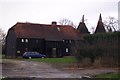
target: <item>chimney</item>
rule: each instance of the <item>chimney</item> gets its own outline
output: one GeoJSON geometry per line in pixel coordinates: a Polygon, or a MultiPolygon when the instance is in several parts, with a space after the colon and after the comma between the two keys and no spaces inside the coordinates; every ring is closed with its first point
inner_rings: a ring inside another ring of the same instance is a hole
{"type": "Polygon", "coordinates": [[[52,25],[57,25],[57,23],[58,22],[54,21],[53,20],[52,25]]]}

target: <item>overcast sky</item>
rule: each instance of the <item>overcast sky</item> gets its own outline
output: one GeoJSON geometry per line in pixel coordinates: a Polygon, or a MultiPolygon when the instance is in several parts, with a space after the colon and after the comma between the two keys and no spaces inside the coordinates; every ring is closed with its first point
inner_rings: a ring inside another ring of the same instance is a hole
{"type": "Polygon", "coordinates": [[[57,22],[61,19],[66,18],[74,22],[75,25],[78,25],[81,20],[83,14],[85,15],[85,19],[87,19],[86,24],[90,32],[92,26],[96,27],[98,20],[100,12],[102,15],[103,20],[105,20],[106,17],[110,16],[118,18],[118,1],[120,0],[0,0],[0,28],[2,28],[6,33],[8,29],[18,22],[29,22],[34,23],[47,24],[51,24],[52,21],[57,21],[57,22]]]}

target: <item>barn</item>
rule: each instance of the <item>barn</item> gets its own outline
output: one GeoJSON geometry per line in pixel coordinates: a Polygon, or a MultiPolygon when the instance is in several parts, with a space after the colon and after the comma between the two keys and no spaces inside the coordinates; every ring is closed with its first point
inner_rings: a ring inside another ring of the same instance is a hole
{"type": "Polygon", "coordinates": [[[6,41],[6,57],[13,58],[22,57],[22,54],[27,51],[36,51],[44,54],[48,56],[46,57],[61,57],[65,56],[74,55],[75,47],[76,42],[80,42],[82,39],[78,30],[77,30],[71,26],[67,25],[57,25],[57,21],[56,23],[55,21],[50,24],[42,24],[32,23],[24,22],[26,23],[21,22],[17,22],[14,26],[9,29],[7,34],[6,41]]]}

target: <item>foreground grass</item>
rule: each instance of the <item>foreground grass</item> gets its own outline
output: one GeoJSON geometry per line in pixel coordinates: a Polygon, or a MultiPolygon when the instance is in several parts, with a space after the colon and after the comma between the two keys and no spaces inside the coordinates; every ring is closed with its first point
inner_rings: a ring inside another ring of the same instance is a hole
{"type": "Polygon", "coordinates": [[[95,76],[95,78],[120,78],[120,73],[111,73],[107,74],[100,74],[95,76]]]}
{"type": "Polygon", "coordinates": [[[73,57],[68,57],[64,58],[36,58],[28,59],[32,61],[42,62],[55,63],[73,63],[77,62],[77,59],[73,57]]]}

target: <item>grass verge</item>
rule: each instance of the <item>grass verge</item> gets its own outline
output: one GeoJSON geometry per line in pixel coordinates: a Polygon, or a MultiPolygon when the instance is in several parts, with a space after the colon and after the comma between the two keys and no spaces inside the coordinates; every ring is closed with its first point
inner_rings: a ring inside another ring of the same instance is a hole
{"type": "MultiPolygon", "coordinates": [[[[49,64],[56,68],[61,68],[59,69],[69,66],[78,62],[78,59],[74,57],[64,57],[62,58],[39,58],[25,59],[21,59],[24,60],[31,61],[40,62],[44,62],[49,64]]],[[[19,59],[18,58],[18,60],[19,60],[19,59]]]]}
{"type": "Polygon", "coordinates": [[[95,78],[119,78],[120,80],[120,73],[110,73],[108,74],[100,74],[95,76],[95,78]]]}
{"type": "Polygon", "coordinates": [[[73,57],[67,57],[63,58],[36,58],[28,59],[32,61],[42,62],[55,63],[73,63],[77,62],[77,59],[73,57]]]}

